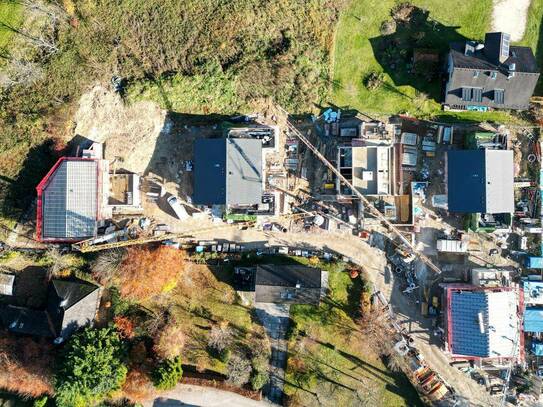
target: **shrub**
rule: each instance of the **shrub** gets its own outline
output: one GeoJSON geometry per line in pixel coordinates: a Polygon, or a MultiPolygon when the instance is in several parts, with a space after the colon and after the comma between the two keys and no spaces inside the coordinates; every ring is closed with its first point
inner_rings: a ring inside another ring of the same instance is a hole
{"type": "Polygon", "coordinates": [[[153,375],[153,381],[156,388],[162,390],[168,390],[174,388],[178,382],[181,378],[183,373],[181,359],[180,357],[177,357],[173,359],[168,359],[160,363],[160,364],[154,372],[153,375]]]}
{"type": "Polygon", "coordinates": [[[33,401],[33,407],[45,407],[48,401],[48,397],[46,396],[44,396],[39,398],[33,401]]]}
{"type": "Polygon", "coordinates": [[[222,350],[221,350],[219,354],[219,360],[224,363],[228,363],[230,361],[232,354],[231,350],[226,348],[222,350]]]}
{"type": "Polygon", "coordinates": [[[123,316],[115,316],[114,319],[114,323],[116,328],[119,333],[120,337],[124,339],[130,339],[134,337],[134,325],[132,321],[128,318],[123,316]]]}
{"type": "Polygon", "coordinates": [[[152,397],[155,391],[152,381],[147,372],[139,368],[131,368],[127,375],[126,381],[122,388],[124,396],[134,403],[141,402],[152,397]]]}
{"type": "Polygon", "coordinates": [[[220,325],[214,325],[211,329],[208,340],[208,346],[219,353],[227,347],[231,343],[232,337],[232,332],[230,328],[225,324],[220,325]]]}
{"type": "Polygon", "coordinates": [[[392,34],[396,31],[396,21],[394,20],[386,20],[381,23],[380,29],[380,33],[383,37],[384,36],[392,34]]]}
{"type": "Polygon", "coordinates": [[[364,80],[364,86],[369,90],[376,90],[380,88],[384,83],[384,73],[372,72],[368,74],[364,80]]]}
{"type": "Polygon", "coordinates": [[[261,389],[269,380],[269,376],[267,372],[257,372],[251,376],[251,383],[252,389],[256,391],[261,389]]]}
{"type": "Polygon", "coordinates": [[[251,371],[251,365],[249,361],[237,355],[232,356],[227,365],[228,377],[228,381],[234,385],[241,386],[249,382],[251,371]]]}
{"type": "Polygon", "coordinates": [[[164,359],[173,359],[180,356],[185,344],[185,335],[181,327],[177,326],[175,322],[171,322],[170,324],[165,326],[159,333],[155,340],[153,349],[159,358],[164,359]]]}
{"type": "Polygon", "coordinates": [[[116,390],[120,389],[126,378],[127,368],[123,363],[124,349],[119,335],[112,327],[98,329],[88,327],[75,334],[67,344],[61,357],[59,368],[56,374],[56,402],[58,407],[82,407],[91,404],[94,400],[99,400],[116,390]]]}

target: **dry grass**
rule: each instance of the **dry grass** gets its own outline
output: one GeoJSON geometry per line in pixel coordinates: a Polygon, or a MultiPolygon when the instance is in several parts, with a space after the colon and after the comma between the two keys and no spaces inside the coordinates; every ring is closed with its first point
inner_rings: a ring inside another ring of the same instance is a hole
{"type": "Polygon", "coordinates": [[[6,332],[0,332],[0,388],[13,392],[26,397],[37,397],[44,394],[53,394],[52,377],[53,373],[52,368],[52,363],[54,359],[54,350],[52,345],[43,341],[39,343],[28,337],[16,337],[6,332]]]}

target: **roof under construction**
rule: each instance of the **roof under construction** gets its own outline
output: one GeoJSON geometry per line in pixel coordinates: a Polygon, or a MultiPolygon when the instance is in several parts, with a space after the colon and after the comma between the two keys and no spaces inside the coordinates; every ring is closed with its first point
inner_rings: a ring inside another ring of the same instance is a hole
{"type": "Polygon", "coordinates": [[[461,356],[481,358],[507,358],[516,357],[515,350],[515,342],[519,333],[519,321],[517,313],[517,297],[514,290],[476,290],[472,288],[453,289],[449,288],[447,295],[447,318],[448,340],[451,353],[456,356],[461,356]]]}
{"type": "Polygon", "coordinates": [[[71,158],[64,157],[59,160],[38,186],[38,236],[41,240],[50,241],[65,241],[76,240],[94,236],[96,229],[96,223],[99,211],[99,160],[93,159],[71,158]]]}

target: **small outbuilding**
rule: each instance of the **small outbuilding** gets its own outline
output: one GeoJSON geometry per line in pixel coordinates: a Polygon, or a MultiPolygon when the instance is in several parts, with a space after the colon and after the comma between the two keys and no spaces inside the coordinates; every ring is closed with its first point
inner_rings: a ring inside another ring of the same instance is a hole
{"type": "Polygon", "coordinates": [[[14,292],[14,288],[15,276],[11,274],[1,273],[0,274],[0,295],[12,296],[14,292]]]}

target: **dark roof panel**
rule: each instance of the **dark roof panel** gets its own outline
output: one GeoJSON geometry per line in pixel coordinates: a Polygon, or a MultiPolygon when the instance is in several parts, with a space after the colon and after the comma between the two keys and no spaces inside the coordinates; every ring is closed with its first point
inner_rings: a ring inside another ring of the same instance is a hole
{"type": "Polygon", "coordinates": [[[36,310],[28,308],[9,305],[0,308],[0,317],[4,326],[10,331],[23,334],[47,337],[55,337],[47,312],[43,310],[36,310]]]}
{"type": "Polygon", "coordinates": [[[301,265],[261,265],[257,267],[255,285],[286,287],[290,287],[295,288],[298,283],[301,288],[321,288],[321,270],[314,268],[301,265]]]}
{"type": "Polygon", "coordinates": [[[484,183],[485,175],[485,169],[484,150],[452,150],[447,153],[448,198],[448,209],[453,212],[474,213],[485,213],[485,187],[484,183]]]}
{"type": "Polygon", "coordinates": [[[196,139],[194,146],[194,187],[193,202],[196,204],[207,205],[211,205],[215,204],[222,205],[226,204],[226,144],[225,139],[196,139]]]}

